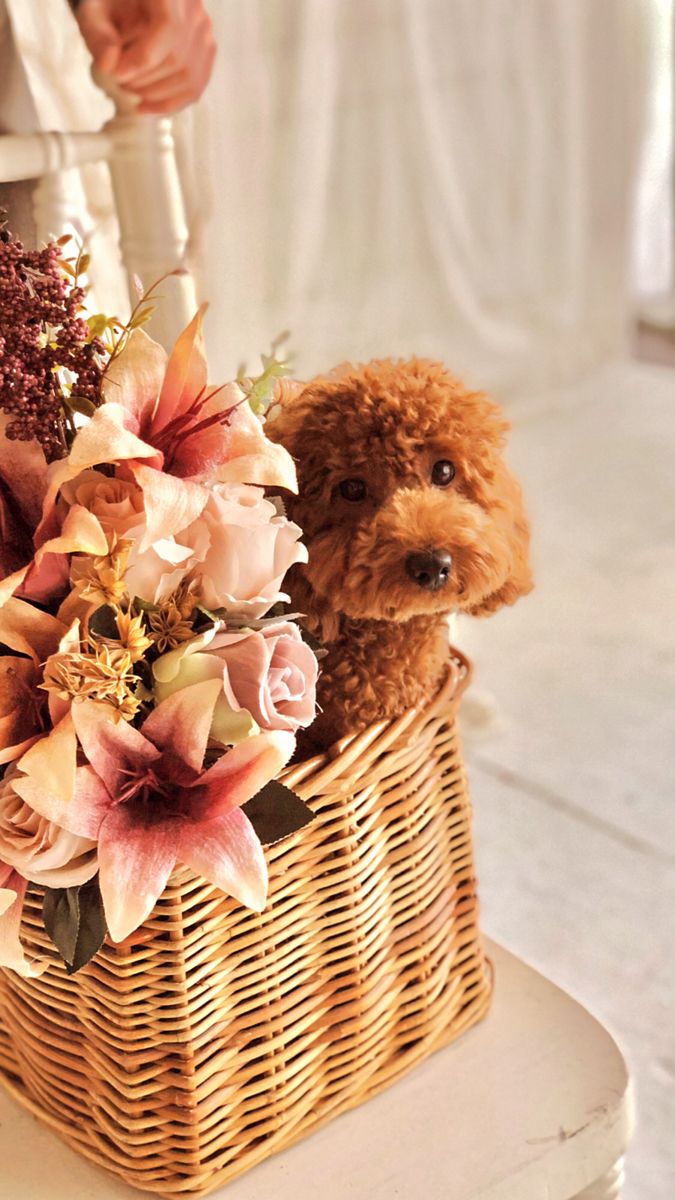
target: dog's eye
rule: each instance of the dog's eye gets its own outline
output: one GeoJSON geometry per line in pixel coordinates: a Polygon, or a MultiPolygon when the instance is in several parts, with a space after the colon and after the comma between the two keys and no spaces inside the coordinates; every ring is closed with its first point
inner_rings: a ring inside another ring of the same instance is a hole
{"type": "Polygon", "coordinates": [[[452,482],[456,472],[454,464],[448,460],[440,460],[434,464],[431,475],[432,483],[438,487],[446,487],[452,482]]]}
{"type": "Polygon", "coordinates": [[[367,496],[367,488],[365,480],[358,478],[348,479],[342,481],[339,486],[339,490],[342,497],[347,500],[355,502],[362,501],[367,496]]]}

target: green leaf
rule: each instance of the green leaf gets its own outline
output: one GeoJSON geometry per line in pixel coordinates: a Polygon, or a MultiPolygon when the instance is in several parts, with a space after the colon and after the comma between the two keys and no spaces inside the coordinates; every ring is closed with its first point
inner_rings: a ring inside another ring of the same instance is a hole
{"type": "Polygon", "coordinates": [[[87,324],[92,337],[100,337],[114,323],[114,319],[108,317],[102,313],[97,313],[87,318],[87,324]]]}
{"type": "Polygon", "coordinates": [[[71,411],[77,412],[87,417],[91,417],[96,411],[96,406],[88,399],[79,396],[71,392],[69,396],[64,399],[64,407],[71,411]]]}
{"type": "Polygon", "coordinates": [[[251,799],[242,806],[242,810],[251,822],[258,837],[263,845],[273,845],[309,824],[314,818],[314,813],[297,794],[277,780],[272,780],[251,799]]]}
{"type": "Polygon", "coordinates": [[[95,636],[113,639],[119,639],[119,631],[117,626],[115,609],[105,604],[94,611],[89,620],[89,632],[95,636]]]}
{"type": "Polygon", "coordinates": [[[100,891],[97,877],[84,884],[64,889],[45,889],[43,905],[43,917],[45,928],[66,964],[68,974],[74,974],[90,961],[102,946],[107,930],[100,891]]]}

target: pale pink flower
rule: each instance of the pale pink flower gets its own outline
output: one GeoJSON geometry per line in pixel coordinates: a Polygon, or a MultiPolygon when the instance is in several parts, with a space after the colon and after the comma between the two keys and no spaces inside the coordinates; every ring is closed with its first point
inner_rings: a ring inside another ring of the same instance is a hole
{"type": "Polygon", "coordinates": [[[246,486],[218,484],[211,490],[208,502],[200,516],[181,536],[194,550],[193,578],[197,580],[200,599],[209,610],[224,607],[259,618],[278,600],[288,598],[281,590],[284,575],[294,563],[307,561],[307,550],[300,541],[301,528],[277,513],[274,504],[265,498],[260,488],[246,486]]]}
{"type": "Polygon", "coordinates": [[[155,693],[160,700],[180,689],[209,678],[223,678],[223,693],[216,705],[211,733],[220,740],[237,739],[239,730],[246,735],[251,731],[234,715],[248,713],[257,728],[294,731],[308,726],[315,717],[318,667],[316,656],[303,639],[297,626],[287,621],[265,627],[262,631],[218,632],[211,630],[165,654],[154,664],[155,693]]]}

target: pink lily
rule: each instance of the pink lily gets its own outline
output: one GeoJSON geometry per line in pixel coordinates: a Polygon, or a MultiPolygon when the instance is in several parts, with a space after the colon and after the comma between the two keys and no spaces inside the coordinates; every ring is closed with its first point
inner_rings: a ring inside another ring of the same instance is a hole
{"type": "Polygon", "coordinates": [[[42,960],[28,961],[19,937],[23,907],[27,883],[13,868],[0,861],[0,966],[12,969],[24,977],[33,977],[41,975],[47,968],[49,962],[42,960]]]}
{"type": "Polygon", "coordinates": [[[168,361],[165,351],[141,330],[132,331],[124,348],[108,369],[104,386],[105,402],[78,433],[68,458],[52,466],[42,522],[37,534],[37,544],[54,533],[54,505],[60,487],[82,471],[105,462],[117,463],[119,472],[133,477],[143,491],[147,526],[140,552],[159,539],[171,537],[198,519],[210,496],[202,481],[239,482],[296,489],[295,467],[286,449],[269,441],[240,389],[235,384],[208,392],[201,309],[178,340],[168,361]]]}
{"type": "Polygon", "coordinates": [[[261,844],[241,806],[284,767],[295,747],[292,734],[279,732],[262,734],[229,751],[205,770],[204,759],[214,707],[223,682],[212,680],[179,691],[160,704],[138,730],[125,723],[112,723],[103,707],[89,700],[72,706],[70,717],[88,764],[77,768],[73,795],[43,786],[51,769],[49,739],[35,745],[18,765],[26,774],[12,782],[16,791],[33,809],[74,833],[98,841],[99,881],[110,935],[115,943],[127,939],[152,911],[178,860],[250,908],[261,912],[267,895],[267,868],[261,844]]]}

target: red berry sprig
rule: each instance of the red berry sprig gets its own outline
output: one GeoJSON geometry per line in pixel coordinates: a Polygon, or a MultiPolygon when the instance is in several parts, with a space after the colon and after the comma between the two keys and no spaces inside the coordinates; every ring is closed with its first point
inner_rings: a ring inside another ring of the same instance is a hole
{"type": "Polygon", "coordinates": [[[5,434],[10,439],[39,441],[49,462],[65,456],[74,435],[73,411],[90,412],[101,403],[101,380],[105,364],[105,346],[99,338],[92,336],[88,325],[81,315],[85,292],[78,282],[76,270],[72,281],[65,276],[61,245],[52,242],[40,250],[29,250],[8,232],[3,223],[0,232],[0,409],[12,417],[5,434]],[[59,368],[67,368],[77,378],[69,395],[59,376],[59,368]]]}

